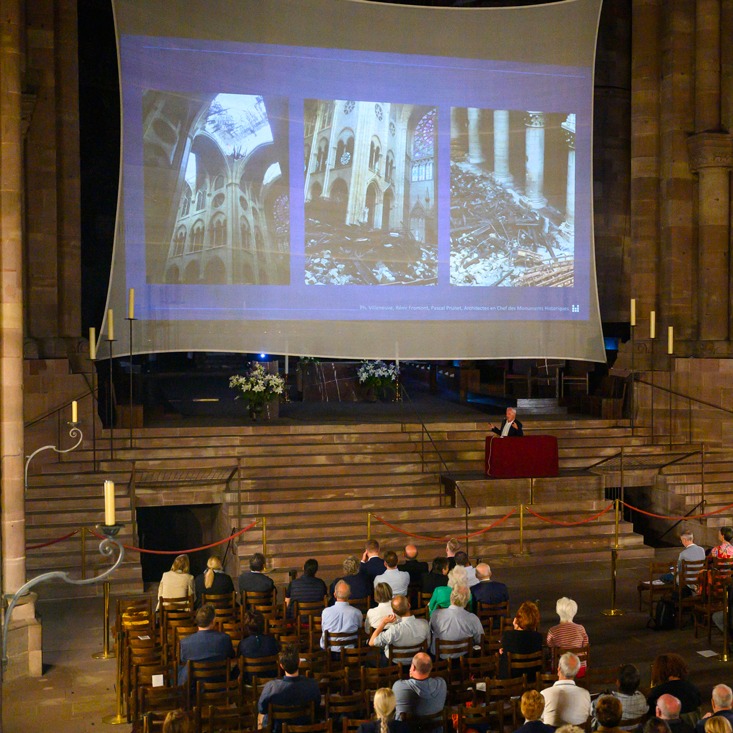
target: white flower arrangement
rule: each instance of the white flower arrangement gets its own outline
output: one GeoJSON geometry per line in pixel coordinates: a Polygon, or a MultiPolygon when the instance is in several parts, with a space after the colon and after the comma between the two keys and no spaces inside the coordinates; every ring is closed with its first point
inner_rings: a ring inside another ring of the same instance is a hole
{"type": "Polygon", "coordinates": [[[285,381],[279,374],[267,372],[261,363],[255,362],[246,374],[232,376],[229,381],[229,387],[240,392],[235,399],[243,398],[247,400],[251,408],[262,407],[267,402],[284,393],[285,381]]]}
{"type": "Polygon", "coordinates": [[[371,388],[378,389],[388,387],[393,388],[399,377],[399,367],[394,363],[388,364],[380,360],[378,361],[364,361],[359,367],[357,371],[357,375],[359,383],[371,388]]]}

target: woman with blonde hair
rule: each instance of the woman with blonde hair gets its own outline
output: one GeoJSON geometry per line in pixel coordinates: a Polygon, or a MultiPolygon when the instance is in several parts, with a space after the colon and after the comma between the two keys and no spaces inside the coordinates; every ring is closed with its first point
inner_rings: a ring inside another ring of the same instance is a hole
{"type": "Polygon", "coordinates": [[[721,715],[713,715],[705,720],[704,729],[705,733],[733,733],[733,728],[729,720],[725,717],[721,715]]]}
{"type": "Polygon", "coordinates": [[[430,615],[437,608],[448,608],[450,605],[450,596],[453,588],[460,586],[464,586],[468,589],[468,579],[466,569],[463,565],[456,565],[448,574],[448,580],[447,585],[435,588],[429,602],[428,607],[430,615]]]}
{"type": "Polygon", "coordinates": [[[361,723],[356,733],[408,733],[410,729],[407,723],[394,719],[396,704],[396,698],[394,692],[389,688],[378,688],[375,693],[373,703],[376,721],[367,723],[361,723]]]}
{"type": "Polygon", "coordinates": [[[189,733],[190,729],[190,719],[188,713],[181,709],[168,712],[163,724],[162,733],[189,733]]]}
{"type": "Polygon", "coordinates": [[[377,583],[374,589],[374,598],[378,605],[368,610],[365,617],[364,624],[365,633],[371,633],[372,630],[378,626],[380,621],[387,616],[393,615],[393,611],[391,603],[393,595],[391,586],[386,583],[377,583]]]}
{"type": "Polygon", "coordinates": [[[181,598],[189,596],[194,596],[195,589],[193,576],[189,573],[190,567],[188,555],[182,554],[176,557],[171,567],[171,570],[163,573],[159,586],[158,593],[158,604],[156,610],[160,608],[160,598],[181,598]]]}
{"type": "Polygon", "coordinates": [[[232,593],[234,589],[232,578],[223,570],[223,566],[219,557],[212,555],[207,562],[207,570],[195,578],[196,607],[200,606],[202,602],[202,594],[211,594],[209,595],[232,593]]]}

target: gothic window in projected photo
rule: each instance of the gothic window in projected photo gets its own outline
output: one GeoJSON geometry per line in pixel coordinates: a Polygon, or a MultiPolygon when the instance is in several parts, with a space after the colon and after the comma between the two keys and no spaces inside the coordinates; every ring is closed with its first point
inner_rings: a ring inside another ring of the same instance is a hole
{"type": "Polygon", "coordinates": [[[434,285],[437,281],[437,181],[434,173],[437,169],[437,113],[435,108],[417,105],[343,100],[304,100],[305,149],[307,157],[305,165],[305,283],[335,285],[434,285]],[[417,166],[422,166],[422,176],[418,182],[412,177],[417,166]]]}
{"type": "Polygon", "coordinates": [[[290,283],[289,157],[286,101],[282,98],[242,94],[190,95],[148,90],[143,95],[143,141],[144,148],[147,281],[151,283],[246,284],[286,284],[290,283]],[[182,247],[181,232],[192,231],[191,247],[182,247]]]}
{"type": "Polygon", "coordinates": [[[452,108],[454,127],[452,131],[450,168],[451,228],[450,281],[455,286],[574,287],[575,136],[575,114],[474,108],[452,108]]]}

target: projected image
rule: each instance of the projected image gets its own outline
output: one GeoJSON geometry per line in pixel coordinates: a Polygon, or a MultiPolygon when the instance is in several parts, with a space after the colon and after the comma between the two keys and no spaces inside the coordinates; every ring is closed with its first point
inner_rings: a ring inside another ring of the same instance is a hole
{"type": "Polygon", "coordinates": [[[146,257],[148,282],[175,284],[288,284],[290,280],[290,252],[287,111],[284,99],[242,94],[185,95],[149,90],[143,94],[143,140],[145,171],[146,257]]]}
{"type": "Polygon", "coordinates": [[[452,108],[451,152],[450,283],[457,286],[570,287],[574,285],[575,132],[575,114],[464,108],[452,108]]]}
{"type": "Polygon", "coordinates": [[[437,144],[437,109],[433,107],[391,103],[344,100],[304,100],[305,154],[305,283],[337,285],[434,285],[437,280],[437,144]]]}

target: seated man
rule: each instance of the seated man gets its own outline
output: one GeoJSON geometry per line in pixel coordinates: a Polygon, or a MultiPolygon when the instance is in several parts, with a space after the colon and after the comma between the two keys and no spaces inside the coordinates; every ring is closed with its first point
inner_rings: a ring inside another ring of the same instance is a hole
{"type": "Polygon", "coordinates": [[[292,610],[291,601],[306,602],[313,602],[322,601],[327,594],[327,590],[325,582],[322,579],[315,577],[318,570],[318,560],[311,558],[305,561],[303,574],[299,577],[291,581],[286,590],[285,596],[285,600],[288,611],[288,615],[292,616],[292,610]]]}
{"type": "MultiPolygon", "coordinates": [[[[323,610],[321,619],[323,632],[320,643],[322,649],[326,649],[326,632],[337,633],[354,633],[354,641],[344,645],[348,647],[355,647],[363,619],[361,611],[347,602],[350,596],[350,586],[346,581],[342,580],[336,583],[334,594],[335,604],[323,610]]],[[[340,657],[341,645],[333,645],[330,650],[332,654],[340,657]]]]}
{"type": "Polygon", "coordinates": [[[409,573],[397,569],[398,559],[396,553],[390,550],[385,553],[384,557],[384,561],[386,568],[385,572],[379,575],[374,578],[374,586],[381,582],[389,585],[392,589],[393,596],[400,595],[407,596],[410,579],[409,573]]]}
{"type": "Polygon", "coordinates": [[[264,573],[265,561],[265,556],[261,553],[257,552],[252,555],[249,561],[250,570],[242,572],[239,577],[239,588],[240,592],[245,591],[260,592],[271,591],[274,587],[274,580],[264,573]]]}
{"type": "MultiPolygon", "coordinates": [[[[692,562],[705,560],[705,552],[703,548],[695,544],[694,539],[694,535],[692,531],[686,530],[680,536],[680,541],[684,548],[680,553],[678,557],[676,573],[678,576],[681,570],[683,561],[692,562]]],[[[675,579],[675,574],[668,573],[661,576],[660,580],[666,583],[672,583],[675,579]]],[[[685,595],[692,595],[696,590],[695,586],[689,585],[682,590],[685,595]]]]}
{"type": "MultiPolygon", "coordinates": [[[[383,617],[374,629],[369,640],[369,645],[384,648],[389,645],[408,646],[416,646],[429,640],[429,626],[427,620],[416,618],[411,614],[409,600],[404,596],[394,596],[392,600],[393,614],[383,617]],[[389,628],[384,628],[389,624],[389,628]]],[[[411,658],[395,657],[394,661],[406,665],[411,658]]]]}
{"type": "Polygon", "coordinates": [[[680,718],[682,705],[680,700],[676,697],[670,694],[663,694],[656,700],[655,711],[655,716],[665,721],[669,726],[672,733],[693,733],[694,729],[690,724],[680,718]]]}
{"type": "Polygon", "coordinates": [[[544,689],[541,693],[545,699],[545,708],[543,713],[542,720],[545,724],[557,727],[567,724],[584,726],[591,714],[591,701],[589,692],[585,689],[576,685],[575,678],[580,669],[581,664],[578,656],[568,651],[560,657],[558,668],[558,679],[551,687],[544,689]]]}
{"type": "Polygon", "coordinates": [[[428,654],[422,652],[414,655],[411,662],[408,679],[397,680],[393,685],[392,689],[396,698],[395,718],[399,718],[402,714],[421,716],[434,714],[444,709],[447,693],[447,685],[443,677],[430,677],[432,662],[428,654]]]}
{"type": "Polygon", "coordinates": [[[427,573],[429,569],[426,562],[418,560],[418,551],[414,544],[407,544],[404,549],[404,553],[405,561],[401,564],[397,566],[399,570],[406,572],[410,575],[410,583],[416,585],[420,583],[423,573],[427,573]]]}
{"type": "Polygon", "coordinates": [[[626,664],[621,666],[616,684],[618,691],[609,693],[620,700],[622,707],[622,718],[619,726],[625,730],[635,730],[638,725],[627,725],[628,721],[633,721],[647,714],[649,707],[644,694],[638,689],[641,681],[641,676],[637,667],[632,664],[626,664]]]}
{"type": "Polygon", "coordinates": [[[598,731],[608,733],[622,733],[621,729],[618,727],[623,715],[623,710],[620,700],[611,694],[603,694],[596,702],[596,716],[598,723],[598,731]]]}
{"type": "MultiPolygon", "coordinates": [[[[431,643],[430,652],[434,657],[436,652],[436,639],[451,641],[459,641],[471,637],[474,645],[479,645],[484,632],[482,624],[476,615],[464,609],[471,597],[470,592],[466,586],[455,586],[452,591],[450,597],[450,606],[445,609],[436,609],[430,620],[431,643]]],[[[455,658],[460,657],[461,653],[453,653],[445,655],[440,655],[444,658],[455,658]]]]}
{"type": "Polygon", "coordinates": [[[374,578],[383,573],[386,570],[384,562],[379,556],[380,547],[378,541],[371,539],[367,541],[360,565],[360,572],[366,575],[373,582],[374,578]]]}
{"type": "Polygon", "coordinates": [[[728,685],[722,684],[717,684],[712,691],[711,702],[712,712],[706,713],[697,723],[695,727],[695,733],[704,733],[705,723],[710,717],[719,716],[726,718],[733,728],[733,691],[728,685]]]}
{"type": "MultiPolygon", "coordinates": [[[[260,695],[258,703],[258,723],[260,728],[268,726],[267,713],[269,704],[299,707],[311,702],[315,703],[316,719],[319,720],[319,709],[321,698],[320,688],[317,680],[299,675],[299,648],[295,645],[288,645],[279,653],[279,664],[284,673],[284,678],[268,681],[265,685],[260,695]]],[[[308,724],[313,721],[297,718],[290,721],[294,725],[308,724]]],[[[282,730],[280,721],[274,721],[272,728],[272,733],[278,733],[282,730]]]]}
{"type": "Polygon", "coordinates": [[[479,582],[471,587],[475,608],[478,602],[491,605],[503,602],[509,599],[507,586],[500,582],[492,580],[492,572],[488,563],[479,563],[475,568],[476,577],[479,582]]]}
{"type": "Polygon", "coordinates": [[[195,622],[198,628],[197,632],[181,640],[180,647],[180,664],[178,676],[178,685],[185,685],[188,679],[187,661],[222,661],[229,658],[234,658],[235,654],[231,638],[226,634],[215,629],[215,609],[213,605],[206,603],[198,609],[195,616],[195,622]]]}

